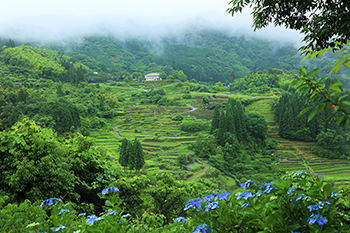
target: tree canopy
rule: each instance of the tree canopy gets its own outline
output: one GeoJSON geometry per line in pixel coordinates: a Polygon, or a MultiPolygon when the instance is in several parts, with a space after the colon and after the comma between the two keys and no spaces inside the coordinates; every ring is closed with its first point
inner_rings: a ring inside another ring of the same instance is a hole
{"type": "Polygon", "coordinates": [[[350,31],[348,30],[350,22],[350,2],[342,0],[329,0],[325,1],[321,0],[307,0],[303,1],[295,0],[231,0],[230,3],[231,7],[227,11],[233,15],[238,12],[242,12],[243,8],[247,6],[252,7],[253,23],[254,30],[266,27],[272,22],[275,26],[282,26],[299,31],[305,35],[303,40],[307,44],[299,49],[309,48],[313,49],[321,49],[333,46],[335,41],[342,42],[344,43],[350,36],[350,31]]]}

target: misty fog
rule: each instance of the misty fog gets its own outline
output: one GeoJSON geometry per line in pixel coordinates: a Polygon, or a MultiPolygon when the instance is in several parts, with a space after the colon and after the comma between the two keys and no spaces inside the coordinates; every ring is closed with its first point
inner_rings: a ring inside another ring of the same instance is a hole
{"type": "Polygon", "coordinates": [[[246,35],[279,41],[291,42],[298,48],[303,37],[298,32],[278,27],[271,26],[254,32],[252,28],[252,18],[249,9],[245,9],[242,14],[238,14],[233,17],[225,11],[229,6],[229,0],[152,0],[148,1],[136,0],[127,1],[119,0],[103,0],[99,1],[87,0],[76,0],[72,1],[66,0],[55,0],[51,1],[41,0],[15,0],[2,2],[2,12],[0,16],[0,38],[9,38],[23,42],[32,41],[45,42],[63,42],[67,40],[78,40],[83,36],[96,35],[114,35],[120,39],[134,37],[150,40],[158,40],[162,37],[181,35],[189,29],[208,29],[223,30],[232,35],[246,35]]]}

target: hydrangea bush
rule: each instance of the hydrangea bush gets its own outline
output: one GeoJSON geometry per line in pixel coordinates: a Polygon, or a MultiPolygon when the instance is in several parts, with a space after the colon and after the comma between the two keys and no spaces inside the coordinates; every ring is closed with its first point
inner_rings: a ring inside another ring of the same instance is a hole
{"type": "MultiPolygon", "coordinates": [[[[198,197],[188,200],[184,205],[186,215],[175,218],[172,224],[164,224],[164,215],[145,212],[142,216],[133,216],[123,212],[118,195],[118,188],[110,187],[103,189],[100,195],[105,202],[104,212],[98,216],[75,212],[70,203],[65,204],[60,198],[51,198],[42,202],[39,208],[43,209],[50,214],[39,219],[23,227],[20,232],[72,232],[76,233],[87,232],[192,232],[196,233],[217,232],[338,232],[349,232],[349,226],[339,210],[341,194],[335,193],[330,184],[310,173],[304,172],[288,173],[280,179],[259,185],[250,180],[241,184],[237,192],[231,194],[227,192],[210,194],[203,197],[198,197]]],[[[0,220],[3,215],[3,210],[0,210],[0,220]]]]}

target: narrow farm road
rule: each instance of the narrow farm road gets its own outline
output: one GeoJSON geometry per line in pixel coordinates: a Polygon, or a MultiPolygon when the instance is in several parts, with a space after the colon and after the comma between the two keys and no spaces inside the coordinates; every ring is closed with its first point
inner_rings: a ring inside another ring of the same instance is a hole
{"type": "Polygon", "coordinates": [[[196,173],[191,177],[190,177],[186,180],[191,181],[192,181],[200,176],[206,172],[210,166],[206,163],[204,162],[200,162],[204,165],[204,169],[203,169],[200,171],[196,173]]]}

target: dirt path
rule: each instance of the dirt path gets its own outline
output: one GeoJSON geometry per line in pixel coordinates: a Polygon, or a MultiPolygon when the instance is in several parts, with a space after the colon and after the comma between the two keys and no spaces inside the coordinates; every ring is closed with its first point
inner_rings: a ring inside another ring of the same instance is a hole
{"type": "Polygon", "coordinates": [[[204,169],[203,169],[191,177],[186,180],[191,181],[192,181],[200,176],[206,172],[210,166],[204,162],[200,162],[204,165],[204,169]]]}
{"type": "Polygon", "coordinates": [[[119,130],[118,127],[119,126],[115,126],[113,132],[114,135],[116,136],[120,136],[121,138],[121,136],[118,130],[119,130]]]}

